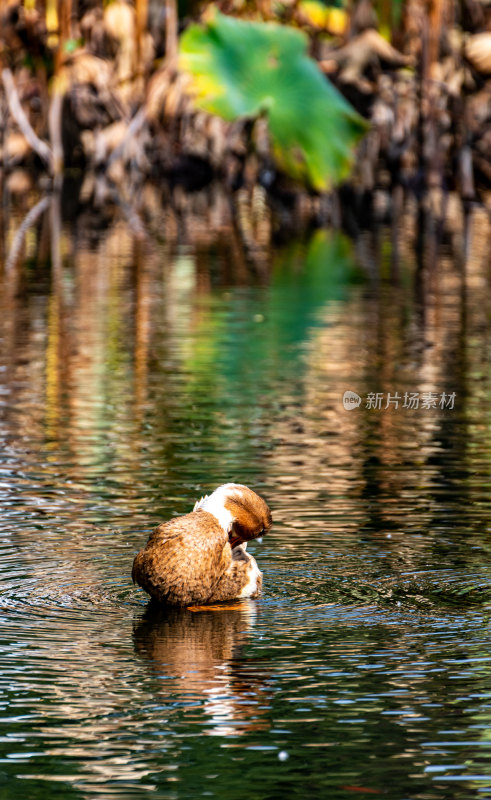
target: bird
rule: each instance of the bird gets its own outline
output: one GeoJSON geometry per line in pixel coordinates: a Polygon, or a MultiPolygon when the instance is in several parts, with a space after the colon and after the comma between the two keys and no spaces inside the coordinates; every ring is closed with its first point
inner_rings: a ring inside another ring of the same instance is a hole
{"type": "Polygon", "coordinates": [[[263,498],[245,485],[227,482],[196,502],[193,511],[162,523],[151,533],[146,545],[134,558],[131,579],[160,604],[182,607],[248,598],[258,597],[262,588],[262,575],[253,556],[247,553],[247,541],[263,536],[270,530],[272,523],[271,511],[263,498]]]}

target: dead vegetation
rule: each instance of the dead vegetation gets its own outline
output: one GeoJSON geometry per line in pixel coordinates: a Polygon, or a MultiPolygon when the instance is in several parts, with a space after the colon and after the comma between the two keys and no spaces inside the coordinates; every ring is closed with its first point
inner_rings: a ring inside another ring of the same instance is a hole
{"type": "MultiPolygon", "coordinates": [[[[132,209],[145,181],[162,181],[184,193],[219,182],[235,207],[253,206],[253,191],[260,186],[270,204],[300,209],[320,220],[336,214],[336,200],[322,198],[287,179],[274,164],[265,119],[229,122],[195,109],[186,91],[187,76],[177,69],[178,23],[174,0],[116,0],[104,5],[101,0],[26,2],[4,0],[0,3],[2,88],[0,95],[0,160],[3,178],[10,191],[25,191],[26,182],[46,175],[56,182],[67,170],[93,176],[79,183],[92,186],[97,204],[116,199],[132,209]]],[[[312,53],[325,73],[372,126],[360,146],[349,190],[359,196],[386,193],[389,203],[397,186],[413,193],[436,192],[440,199],[453,190],[464,199],[488,204],[491,185],[491,6],[483,0],[406,0],[388,38],[377,2],[353,2],[346,13],[316,17],[301,0],[284,3],[279,20],[305,29],[310,37],[312,53]]],[[[243,6],[232,0],[218,4],[227,13],[265,19],[273,18],[273,6],[265,2],[243,6]]]]}

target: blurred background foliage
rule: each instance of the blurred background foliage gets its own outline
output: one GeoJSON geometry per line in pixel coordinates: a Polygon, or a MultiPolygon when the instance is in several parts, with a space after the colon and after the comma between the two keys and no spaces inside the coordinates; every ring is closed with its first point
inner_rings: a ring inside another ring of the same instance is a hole
{"type": "Polygon", "coordinates": [[[321,191],[329,188],[331,183],[347,176],[352,162],[354,145],[368,126],[323,75],[313,60],[307,56],[307,36],[292,28],[269,23],[240,21],[218,13],[213,15],[204,26],[192,25],[182,36],[180,48],[180,67],[192,75],[197,105],[230,121],[243,117],[255,118],[262,114],[266,116],[276,160],[286,173],[321,191]]]}
{"type": "MultiPolygon", "coordinates": [[[[192,190],[219,179],[231,193],[258,186],[282,201],[303,192],[313,198],[348,180],[357,195],[390,190],[397,184],[411,191],[457,190],[463,199],[478,199],[487,205],[491,179],[491,6],[484,0],[349,0],[327,3],[318,0],[220,0],[212,4],[171,0],[45,0],[2,0],[0,58],[2,70],[1,159],[6,176],[20,167],[32,174],[62,175],[66,169],[102,172],[127,202],[133,202],[138,185],[154,176],[192,190]]],[[[11,181],[17,190],[23,181],[17,178],[11,181]]]]}

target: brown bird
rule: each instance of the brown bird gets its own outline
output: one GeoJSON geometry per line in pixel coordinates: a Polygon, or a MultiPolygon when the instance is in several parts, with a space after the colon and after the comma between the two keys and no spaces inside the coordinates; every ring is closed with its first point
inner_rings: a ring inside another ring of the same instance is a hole
{"type": "Polygon", "coordinates": [[[137,583],[158,602],[176,606],[207,603],[259,596],[262,585],[262,575],[253,557],[246,552],[247,542],[268,532],[272,524],[271,512],[265,501],[253,491],[244,485],[229,483],[217,488],[210,496],[206,496],[196,503],[192,512],[161,524],[151,533],[146,547],[139,552],[134,560],[132,572],[133,582],[137,583]]]}

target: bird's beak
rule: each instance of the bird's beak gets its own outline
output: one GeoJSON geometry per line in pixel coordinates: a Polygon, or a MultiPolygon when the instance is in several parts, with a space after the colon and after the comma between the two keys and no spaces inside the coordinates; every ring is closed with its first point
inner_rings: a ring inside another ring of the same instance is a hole
{"type": "Polygon", "coordinates": [[[232,534],[229,534],[229,541],[232,549],[238,545],[243,543],[243,541],[240,537],[236,536],[232,536],[232,534]]]}

